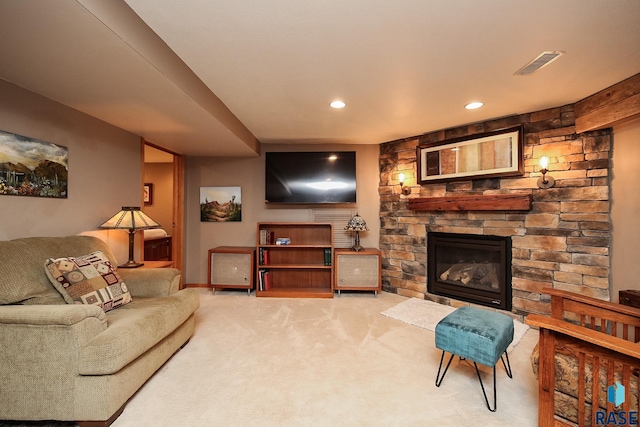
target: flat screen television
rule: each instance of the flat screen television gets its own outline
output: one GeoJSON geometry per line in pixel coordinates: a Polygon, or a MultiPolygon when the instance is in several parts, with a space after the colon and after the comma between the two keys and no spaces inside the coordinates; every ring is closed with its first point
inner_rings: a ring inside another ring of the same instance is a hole
{"type": "Polygon", "coordinates": [[[265,183],[265,203],[282,203],[315,204],[340,203],[356,203],[356,154],[353,150],[348,152],[266,152],[265,183]]]}

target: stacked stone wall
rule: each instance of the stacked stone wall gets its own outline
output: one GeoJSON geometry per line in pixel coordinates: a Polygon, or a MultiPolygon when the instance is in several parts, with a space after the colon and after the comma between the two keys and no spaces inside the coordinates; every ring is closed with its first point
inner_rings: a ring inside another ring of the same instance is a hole
{"type": "Polygon", "coordinates": [[[611,299],[609,286],[611,229],[610,216],[610,162],[612,150],[612,132],[608,130],[575,134],[573,105],[462,126],[381,144],[380,161],[380,216],[381,224],[380,247],[383,253],[383,289],[403,295],[436,300],[454,305],[458,302],[428,294],[426,286],[427,265],[426,237],[428,231],[512,236],[512,269],[513,313],[520,315],[550,312],[549,298],[540,293],[544,287],[558,288],[607,300],[611,299]],[[420,145],[506,128],[522,124],[524,131],[524,176],[457,181],[421,185],[416,182],[416,147],[420,145]],[[488,211],[413,211],[408,209],[408,198],[529,193],[533,201],[531,210],[526,212],[488,211]],[[555,180],[555,187],[541,190],[537,184],[540,175],[539,160],[543,155],[549,158],[548,172],[555,180]],[[405,174],[405,185],[411,186],[411,195],[401,194],[398,177],[401,172],[405,174]]]}

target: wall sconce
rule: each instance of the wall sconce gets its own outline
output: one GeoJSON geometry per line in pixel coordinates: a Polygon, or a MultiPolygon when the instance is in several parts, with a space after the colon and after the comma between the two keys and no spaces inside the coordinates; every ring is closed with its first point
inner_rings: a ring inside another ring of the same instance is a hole
{"type": "Polygon", "coordinates": [[[552,176],[548,175],[548,157],[543,155],[540,159],[540,164],[542,176],[538,179],[537,183],[538,187],[542,189],[546,189],[550,188],[554,186],[555,180],[552,176]]]}
{"type": "Polygon", "coordinates": [[[401,193],[405,195],[409,195],[411,192],[411,188],[407,186],[405,188],[404,183],[405,177],[404,173],[400,173],[399,176],[399,184],[401,188],[401,193]]]}

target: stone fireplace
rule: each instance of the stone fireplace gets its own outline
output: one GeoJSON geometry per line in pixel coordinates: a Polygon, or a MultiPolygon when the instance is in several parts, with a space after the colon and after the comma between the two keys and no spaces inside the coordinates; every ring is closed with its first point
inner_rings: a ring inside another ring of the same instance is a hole
{"type": "Polygon", "coordinates": [[[427,289],[429,293],[461,300],[499,309],[510,311],[512,307],[511,276],[511,237],[430,232],[427,236],[427,289]]]}
{"type": "Polygon", "coordinates": [[[427,258],[427,232],[499,236],[511,239],[511,313],[523,316],[529,313],[550,313],[550,300],[541,290],[551,287],[609,300],[610,242],[611,238],[609,182],[612,147],[611,129],[576,133],[573,104],[561,107],[452,128],[380,144],[380,248],[383,254],[382,279],[384,290],[412,297],[431,299],[444,304],[459,305],[467,301],[456,295],[433,293],[427,284],[431,270],[427,258]],[[423,143],[431,143],[507,128],[522,124],[524,131],[524,172],[523,176],[441,182],[419,185],[416,181],[416,147],[423,143]],[[546,189],[538,188],[537,181],[540,176],[538,161],[542,155],[549,157],[549,174],[555,178],[555,187],[546,189]],[[527,198],[528,206],[503,207],[510,197],[527,198]],[[459,207],[460,203],[445,203],[456,197],[476,199],[477,204],[459,207]],[[400,190],[398,176],[402,172],[412,193],[406,195],[400,190]]]}

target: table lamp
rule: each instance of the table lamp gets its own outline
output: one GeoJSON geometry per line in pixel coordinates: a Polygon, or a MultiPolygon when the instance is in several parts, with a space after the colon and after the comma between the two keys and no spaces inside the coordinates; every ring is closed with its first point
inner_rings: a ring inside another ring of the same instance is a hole
{"type": "Polygon", "coordinates": [[[129,260],[124,264],[117,267],[122,268],[136,268],[145,264],[136,262],[133,255],[134,239],[135,231],[149,229],[160,228],[160,225],[140,210],[140,207],[123,207],[119,212],[98,227],[102,229],[120,229],[127,230],[129,237],[129,260]]]}
{"type": "Polygon", "coordinates": [[[356,215],[351,218],[344,229],[350,231],[355,231],[355,243],[350,249],[354,251],[360,251],[364,249],[360,244],[359,231],[368,231],[366,223],[364,219],[356,213],[356,215]]]}

